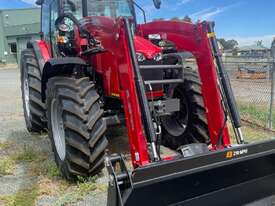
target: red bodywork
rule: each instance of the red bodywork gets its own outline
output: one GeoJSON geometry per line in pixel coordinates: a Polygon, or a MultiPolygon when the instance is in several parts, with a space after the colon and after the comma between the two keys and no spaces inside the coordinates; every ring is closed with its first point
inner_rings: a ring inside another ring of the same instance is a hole
{"type": "MultiPolygon", "coordinates": [[[[88,17],[83,20],[82,24],[96,39],[100,41],[103,47],[107,52],[88,57],[82,57],[88,62],[93,62],[93,66],[102,77],[105,95],[120,98],[123,103],[132,158],[134,167],[144,166],[149,163],[146,137],[143,131],[142,118],[134,80],[135,78],[132,62],[131,61],[129,48],[122,19],[115,20],[108,17],[88,17]]],[[[176,46],[178,51],[187,51],[192,53],[196,59],[202,84],[202,90],[205,106],[207,110],[207,117],[212,146],[216,148],[218,138],[220,133],[223,132],[223,139],[224,147],[230,145],[230,139],[227,127],[224,127],[224,121],[225,117],[221,102],[220,90],[217,81],[218,78],[209,41],[206,27],[206,23],[191,24],[186,22],[168,21],[157,21],[145,24],[138,25],[136,35],[134,40],[136,51],[144,54],[149,59],[161,51],[160,49],[147,40],[149,34],[160,34],[163,39],[172,41],[176,46]]],[[[41,40],[39,44],[43,56],[46,62],[50,56],[45,43],[41,40]]],[[[76,41],[79,53],[84,41],[76,34],[76,41]]],[[[167,157],[167,161],[172,158],[167,157]]]]}

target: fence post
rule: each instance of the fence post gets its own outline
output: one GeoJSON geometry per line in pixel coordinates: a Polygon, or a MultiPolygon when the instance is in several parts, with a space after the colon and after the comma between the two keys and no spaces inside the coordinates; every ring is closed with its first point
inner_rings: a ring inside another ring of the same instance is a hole
{"type": "Polygon", "coordinates": [[[271,49],[271,53],[273,62],[272,62],[271,79],[271,96],[270,94],[271,98],[270,102],[269,117],[269,129],[273,129],[273,114],[271,113],[273,113],[272,109],[273,111],[273,106],[275,95],[274,97],[275,89],[275,37],[272,43],[271,49]]]}

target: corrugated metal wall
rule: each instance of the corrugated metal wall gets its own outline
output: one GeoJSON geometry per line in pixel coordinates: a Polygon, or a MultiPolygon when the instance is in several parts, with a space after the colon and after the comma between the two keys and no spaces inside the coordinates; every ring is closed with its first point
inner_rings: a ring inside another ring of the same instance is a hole
{"type": "Polygon", "coordinates": [[[16,63],[19,58],[22,49],[26,48],[26,42],[33,38],[37,39],[39,38],[40,26],[40,8],[32,8],[30,9],[4,10],[0,10],[0,62],[12,63],[16,63]],[[11,52],[11,45],[16,45],[17,49],[17,53],[11,52]]]}

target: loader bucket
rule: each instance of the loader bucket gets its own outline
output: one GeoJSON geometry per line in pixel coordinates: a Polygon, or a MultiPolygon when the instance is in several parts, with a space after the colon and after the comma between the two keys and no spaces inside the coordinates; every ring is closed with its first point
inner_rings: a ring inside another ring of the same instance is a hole
{"type": "Polygon", "coordinates": [[[108,206],[161,206],[184,205],[188,206],[213,205],[227,205],[234,206],[247,204],[255,201],[275,194],[275,140],[239,146],[221,151],[208,153],[207,154],[185,158],[180,157],[171,161],[155,163],[151,165],[141,168],[135,170],[129,174],[127,184],[123,184],[122,175],[116,178],[117,182],[110,184],[108,202],[108,206]]]}

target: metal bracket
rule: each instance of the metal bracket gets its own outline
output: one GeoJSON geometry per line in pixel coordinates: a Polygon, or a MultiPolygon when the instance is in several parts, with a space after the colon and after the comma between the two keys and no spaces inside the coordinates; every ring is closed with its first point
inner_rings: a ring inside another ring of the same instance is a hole
{"type": "Polygon", "coordinates": [[[132,182],[131,177],[126,165],[124,156],[120,154],[121,155],[115,155],[109,156],[105,158],[105,165],[108,171],[109,175],[108,199],[107,206],[123,206],[128,197],[131,193],[132,189],[132,182]]]}

